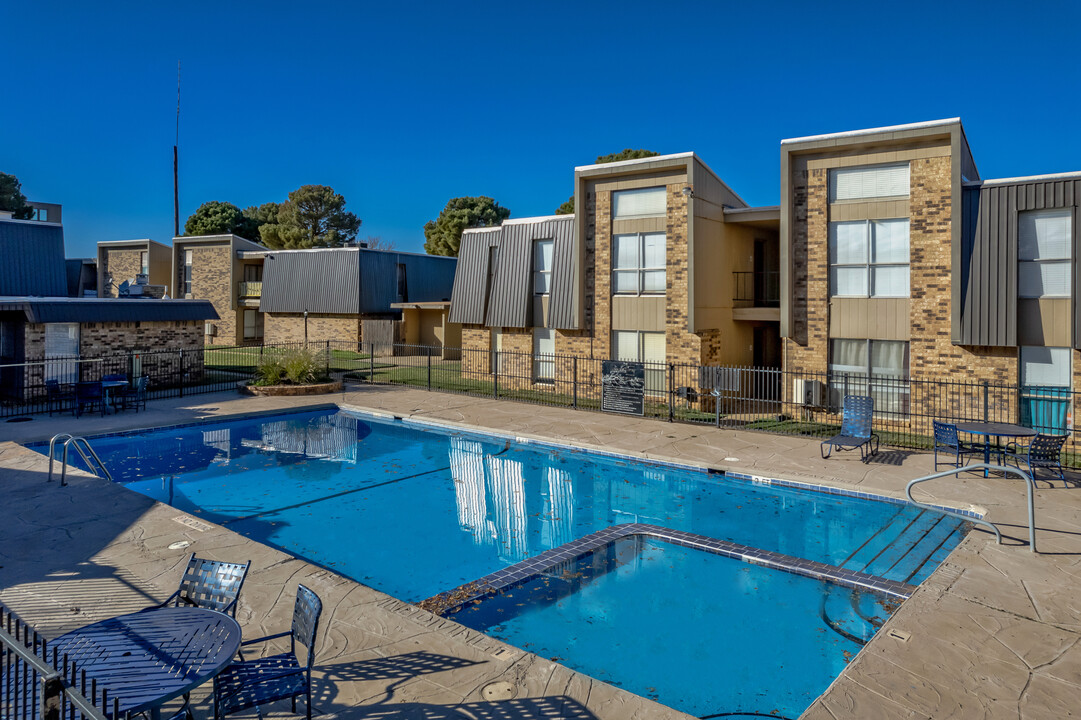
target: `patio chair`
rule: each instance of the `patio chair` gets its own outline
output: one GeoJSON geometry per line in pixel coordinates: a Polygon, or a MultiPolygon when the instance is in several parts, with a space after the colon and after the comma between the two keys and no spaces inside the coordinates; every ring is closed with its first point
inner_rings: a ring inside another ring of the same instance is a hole
{"type": "Polygon", "coordinates": [[[171,606],[194,606],[219,611],[235,618],[237,601],[244,581],[250,565],[250,561],[241,564],[209,560],[196,557],[194,553],[190,556],[178,590],[162,603],[145,609],[147,610],[171,606]]]}
{"type": "Polygon", "coordinates": [[[315,593],[303,585],[298,585],[290,631],[242,642],[239,662],[234,663],[214,678],[214,719],[219,720],[228,714],[275,701],[290,699],[292,712],[296,713],[296,698],[302,695],[306,697],[306,711],[308,720],[312,715],[311,694],[311,671],[314,660],[314,648],[319,617],[322,609],[322,602],[315,593]],[[247,660],[243,656],[243,647],[287,636],[291,639],[289,652],[247,660]],[[297,657],[296,648],[298,644],[305,646],[306,661],[303,666],[297,657]]]}
{"type": "Polygon", "coordinates": [[[1068,434],[1053,435],[1037,434],[1026,447],[1022,447],[1010,442],[1005,449],[1006,459],[1014,461],[1019,469],[1022,461],[1026,464],[1033,481],[1037,480],[1038,469],[1047,469],[1053,472],[1068,487],[1061,463],[1061,452],[1068,434]]]}
{"type": "Polygon", "coordinates": [[[118,373],[116,374],[107,374],[102,377],[102,380],[106,382],[113,381],[122,381],[127,382],[128,378],[126,374],[122,373],[118,373]]]}
{"type": "Polygon", "coordinates": [[[964,459],[966,455],[982,455],[983,449],[982,445],[964,442],[959,439],[957,425],[937,421],[933,421],[935,470],[937,471],[940,464],[948,465],[959,468],[964,465],[964,459]],[[939,452],[953,456],[952,460],[939,460],[939,452]]]}
{"type": "Polygon", "coordinates": [[[873,398],[869,396],[859,396],[849,395],[844,398],[842,426],[840,433],[822,442],[820,449],[823,459],[829,458],[834,448],[841,450],[859,449],[861,453],[861,461],[865,462],[872,456],[878,453],[879,443],[879,436],[872,431],[873,398]]]}
{"type": "Polygon", "coordinates": [[[54,410],[60,412],[70,408],[74,413],[76,396],[70,385],[62,386],[57,379],[50,379],[45,381],[47,396],[47,406],[49,415],[52,416],[54,410]]]}
{"type": "Polygon", "coordinates": [[[145,411],[147,402],[146,397],[149,379],[149,376],[143,376],[136,379],[133,386],[122,389],[116,396],[116,400],[120,403],[121,409],[133,408],[138,412],[140,405],[145,411]]]}
{"type": "Polygon", "coordinates": [[[102,385],[100,381],[92,381],[90,382],[78,382],[75,386],[75,411],[76,417],[81,416],[83,412],[88,406],[92,408],[96,405],[102,417],[105,413],[105,402],[102,385]]]}

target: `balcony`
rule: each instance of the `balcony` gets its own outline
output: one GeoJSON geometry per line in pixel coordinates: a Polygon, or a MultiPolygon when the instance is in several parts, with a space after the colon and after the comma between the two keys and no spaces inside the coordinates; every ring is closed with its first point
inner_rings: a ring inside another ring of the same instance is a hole
{"type": "Polygon", "coordinates": [[[238,299],[260,298],[262,285],[261,281],[242,281],[238,283],[238,299]]]}
{"type": "Polygon", "coordinates": [[[780,271],[734,271],[733,276],[734,289],[733,298],[733,317],[737,320],[760,321],[779,321],[780,291],[780,271]]]}

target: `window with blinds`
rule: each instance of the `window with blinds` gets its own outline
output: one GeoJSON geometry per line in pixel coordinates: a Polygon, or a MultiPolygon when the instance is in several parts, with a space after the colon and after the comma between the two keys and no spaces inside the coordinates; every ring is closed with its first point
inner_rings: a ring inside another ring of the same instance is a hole
{"type": "Polygon", "coordinates": [[[666,215],[666,187],[656,187],[618,191],[612,192],[612,213],[613,219],[620,219],[660,216],[666,215]]]}
{"type": "Polygon", "coordinates": [[[905,196],[910,194],[910,168],[908,163],[899,164],[868,167],[838,168],[830,171],[829,201],[831,202],[905,196]]]}
{"type": "Polygon", "coordinates": [[[1018,214],[1018,296],[1024,298],[1067,298],[1071,296],[1071,267],[1072,209],[1056,209],[1052,210],[1024,211],[1018,214]]]}
{"type": "Polygon", "coordinates": [[[535,240],[533,246],[533,275],[534,295],[545,295],[550,294],[553,259],[553,240],[549,239],[535,240]]]}
{"type": "Polygon", "coordinates": [[[893,219],[834,222],[829,223],[830,291],[832,297],[909,297],[910,290],[909,220],[905,218],[893,219]]]}

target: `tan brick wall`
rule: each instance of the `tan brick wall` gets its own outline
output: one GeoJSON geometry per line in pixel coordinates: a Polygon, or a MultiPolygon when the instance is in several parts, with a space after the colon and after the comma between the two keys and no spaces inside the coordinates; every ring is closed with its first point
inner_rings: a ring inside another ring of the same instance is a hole
{"type": "Polygon", "coordinates": [[[682,191],[686,183],[680,182],[666,186],[667,202],[666,235],[666,334],[666,358],[669,363],[699,365],[703,360],[704,347],[702,337],[690,331],[688,309],[690,294],[690,281],[687,200],[682,191]]]}
{"type": "Polygon", "coordinates": [[[113,280],[111,285],[104,281],[101,294],[104,297],[118,297],[117,288],[122,282],[132,280],[142,270],[141,259],[142,250],[107,248],[104,252],[101,278],[107,278],[111,272],[113,280]]]}
{"type": "MultiPolygon", "coordinates": [[[[238,312],[233,307],[233,292],[231,272],[233,259],[230,244],[207,246],[191,245],[193,252],[191,298],[209,300],[221,318],[213,322],[217,327],[216,335],[206,338],[207,343],[215,345],[237,345],[241,342],[242,325],[238,325],[238,312]]],[[[179,260],[178,271],[178,289],[183,291],[184,247],[178,251],[179,260]]]]}
{"type": "MultiPolygon", "coordinates": [[[[118,357],[117,361],[106,366],[83,363],[83,378],[97,380],[102,373],[130,372],[129,362],[123,357],[132,353],[143,353],[144,372],[152,374],[158,372],[150,368],[174,368],[177,357],[170,352],[185,349],[184,364],[187,381],[191,381],[201,376],[203,369],[203,321],[169,321],[165,322],[136,322],[84,323],[80,325],[80,354],[81,358],[118,357]]],[[[26,362],[44,361],[45,343],[45,325],[28,323],[25,327],[26,362]]],[[[26,382],[29,387],[43,385],[47,371],[44,366],[36,365],[27,369],[26,382]]]]}
{"type": "MultiPolygon", "coordinates": [[[[352,342],[361,342],[361,323],[359,316],[328,315],[308,313],[307,337],[310,342],[329,340],[352,342]]],[[[303,314],[281,313],[267,313],[264,317],[264,344],[304,342],[305,337],[303,314]]]]}

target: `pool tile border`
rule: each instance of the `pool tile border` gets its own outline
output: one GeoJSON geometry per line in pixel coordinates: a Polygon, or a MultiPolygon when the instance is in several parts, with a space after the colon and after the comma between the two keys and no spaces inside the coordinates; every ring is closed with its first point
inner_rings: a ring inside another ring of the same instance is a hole
{"type": "Polygon", "coordinates": [[[621,539],[637,535],[655,538],[669,543],[815,579],[854,589],[881,593],[902,600],[910,597],[917,587],[910,584],[814,561],[673,529],[642,523],[627,523],[609,527],[572,541],[453,589],[436,595],[417,604],[421,607],[441,616],[451,615],[470,603],[541,576],[559,566],[621,539]]]}

